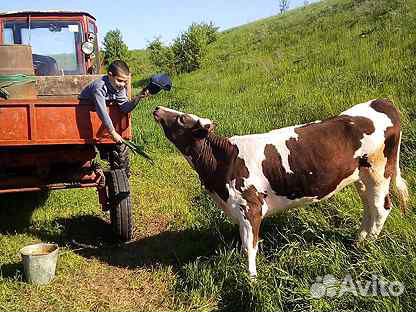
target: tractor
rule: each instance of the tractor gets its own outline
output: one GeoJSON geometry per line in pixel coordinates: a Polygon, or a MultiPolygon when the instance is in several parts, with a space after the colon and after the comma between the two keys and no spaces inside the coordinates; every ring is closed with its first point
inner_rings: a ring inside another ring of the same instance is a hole
{"type": "MultiPolygon", "coordinates": [[[[115,234],[122,242],[132,239],[132,218],[129,179],[129,158],[128,149],[125,144],[115,144],[96,113],[94,103],[78,99],[81,90],[90,82],[100,77],[100,67],[96,20],[91,14],[84,12],[50,11],[0,12],[0,193],[24,192],[93,187],[97,189],[99,202],[104,211],[110,211],[111,224],[115,234]]],[[[121,112],[116,104],[109,102],[107,107],[111,118],[118,133],[127,140],[132,138],[131,116],[121,112]]],[[[131,96],[130,82],[127,93],[131,96]]]]}

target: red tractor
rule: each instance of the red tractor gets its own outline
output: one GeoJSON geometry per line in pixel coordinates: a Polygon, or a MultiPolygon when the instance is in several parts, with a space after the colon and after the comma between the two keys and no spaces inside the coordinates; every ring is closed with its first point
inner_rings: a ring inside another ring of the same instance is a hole
{"type": "MultiPolygon", "coordinates": [[[[22,192],[74,188],[96,187],[98,191],[100,203],[104,210],[110,210],[111,221],[115,234],[124,241],[132,239],[132,223],[129,181],[129,159],[127,146],[114,144],[95,111],[95,104],[78,100],[79,93],[88,83],[99,77],[100,62],[98,58],[97,29],[95,17],[84,12],[51,11],[37,12],[33,11],[0,13],[0,193],[22,192]],[[103,170],[95,158],[99,152],[100,158],[109,162],[109,170],[103,170]]],[[[130,114],[124,114],[119,111],[118,106],[108,102],[108,110],[117,132],[125,139],[131,139],[130,114]]]]}

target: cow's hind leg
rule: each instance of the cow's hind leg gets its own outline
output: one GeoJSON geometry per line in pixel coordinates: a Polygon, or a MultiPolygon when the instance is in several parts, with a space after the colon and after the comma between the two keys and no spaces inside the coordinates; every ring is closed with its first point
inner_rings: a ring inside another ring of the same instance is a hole
{"type": "Polygon", "coordinates": [[[362,201],[364,210],[363,212],[363,216],[360,228],[358,235],[358,241],[361,241],[366,239],[370,231],[370,225],[372,222],[372,215],[370,214],[370,210],[368,205],[367,194],[367,190],[365,184],[361,181],[359,181],[355,183],[356,188],[362,201]]]}
{"type": "Polygon", "coordinates": [[[390,187],[390,178],[384,178],[384,166],[385,165],[371,168],[362,168],[360,171],[360,178],[361,182],[365,187],[365,191],[359,195],[361,195],[363,199],[365,208],[368,212],[364,212],[364,216],[361,230],[359,234],[359,239],[371,238],[375,238],[379,235],[388,216],[391,210],[391,202],[389,193],[390,187]]]}

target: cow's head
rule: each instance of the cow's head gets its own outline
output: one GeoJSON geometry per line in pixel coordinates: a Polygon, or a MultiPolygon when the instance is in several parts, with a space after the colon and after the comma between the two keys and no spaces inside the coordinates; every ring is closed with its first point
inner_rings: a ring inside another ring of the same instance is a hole
{"type": "Polygon", "coordinates": [[[205,118],[201,118],[195,115],[184,113],[160,106],[155,108],[153,115],[155,119],[162,127],[166,136],[184,155],[188,156],[192,147],[199,142],[207,137],[210,132],[214,129],[214,123],[210,120],[205,118]]]}

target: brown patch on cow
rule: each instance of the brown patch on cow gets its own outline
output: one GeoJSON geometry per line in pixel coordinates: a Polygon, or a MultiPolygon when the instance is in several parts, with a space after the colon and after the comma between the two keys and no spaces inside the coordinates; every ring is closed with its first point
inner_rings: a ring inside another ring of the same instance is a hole
{"type": "Polygon", "coordinates": [[[225,202],[228,200],[229,194],[225,184],[234,179],[236,180],[236,188],[241,191],[241,190],[244,185],[244,178],[249,178],[249,171],[245,164],[244,160],[237,156],[239,152],[238,148],[228,140],[228,138],[219,137],[213,133],[210,133],[207,138],[194,144],[191,150],[191,155],[193,164],[203,184],[207,189],[208,191],[217,193],[220,198],[225,202]]]}
{"type": "Polygon", "coordinates": [[[255,248],[257,243],[259,239],[259,234],[261,221],[262,217],[261,210],[264,200],[267,195],[262,193],[258,193],[256,188],[252,185],[242,192],[242,197],[246,200],[247,204],[247,208],[244,214],[245,218],[247,218],[250,223],[252,227],[253,237],[253,247],[255,248]]]}
{"type": "Polygon", "coordinates": [[[389,194],[387,195],[386,196],[384,202],[384,208],[387,210],[391,209],[392,204],[391,201],[389,194]]]}
{"type": "Polygon", "coordinates": [[[282,164],[281,156],[274,145],[268,144],[265,148],[265,159],[262,163],[263,173],[268,180],[274,192],[278,195],[293,199],[305,197],[316,197],[320,199],[334,191],[341,181],[351,175],[359,166],[359,158],[354,158],[354,153],[361,145],[360,141],[365,133],[369,135],[375,131],[374,125],[370,119],[362,117],[354,117],[341,115],[318,123],[308,124],[295,129],[299,137],[287,140],[286,145],[290,152],[288,162],[293,173],[287,173],[282,164]]]}
{"type": "Polygon", "coordinates": [[[236,181],[235,186],[236,184],[236,189],[240,191],[241,193],[243,186],[244,188],[244,178],[248,178],[249,177],[249,173],[248,169],[245,164],[245,162],[242,158],[238,157],[237,157],[231,171],[231,176],[230,174],[229,180],[231,180],[235,179],[236,181]]]}
{"type": "Polygon", "coordinates": [[[383,113],[391,120],[393,126],[387,128],[384,133],[385,139],[385,144],[383,152],[385,158],[387,158],[387,162],[385,166],[384,175],[385,178],[393,177],[396,172],[396,167],[397,157],[399,152],[400,132],[400,114],[396,107],[388,100],[386,99],[374,100],[370,105],[372,108],[378,112],[383,113]]]}

